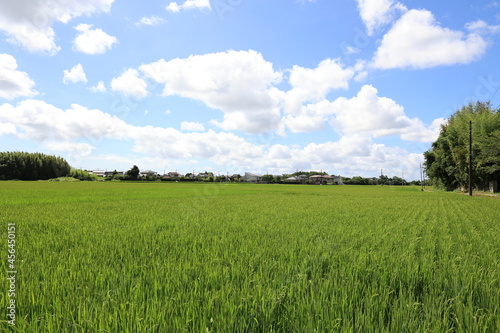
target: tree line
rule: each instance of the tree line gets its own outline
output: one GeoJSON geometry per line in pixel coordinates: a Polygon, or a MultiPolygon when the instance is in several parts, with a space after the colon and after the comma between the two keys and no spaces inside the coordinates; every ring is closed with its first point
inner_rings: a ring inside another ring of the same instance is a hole
{"type": "Polygon", "coordinates": [[[490,102],[478,102],[468,104],[455,112],[441,128],[440,134],[429,150],[424,153],[426,173],[435,186],[448,190],[463,189],[468,189],[469,171],[469,157],[470,121],[472,123],[472,176],[473,189],[487,190],[490,182],[495,180],[500,181],[500,108],[493,108],[490,102]]]}
{"type": "Polygon", "coordinates": [[[13,152],[0,152],[0,180],[46,180],[59,177],[66,176],[71,173],[71,168],[67,161],[63,158],[50,155],[46,155],[41,153],[13,152]]]}

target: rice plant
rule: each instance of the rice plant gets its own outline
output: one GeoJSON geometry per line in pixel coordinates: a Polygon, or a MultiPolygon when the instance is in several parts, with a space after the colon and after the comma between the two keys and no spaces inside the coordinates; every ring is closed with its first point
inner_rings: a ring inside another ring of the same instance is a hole
{"type": "MultiPolygon", "coordinates": [[[[496,198],[483,197],[471,198],[452,193],[421,192],[418,188],[278,185],[153,183],[93,183],[1,182],[0,187],[0,218],[3,230],[1,276],[8,274],[7,224],[15,223],[17,230],[16,326],[2,320],[1,329],[19,332],[495,332],[500,331],[500,227],[498,216],[500,201],[496,198]]],[[[6,316],[9,299],[5,280],[0,300],[6,316]]]]}

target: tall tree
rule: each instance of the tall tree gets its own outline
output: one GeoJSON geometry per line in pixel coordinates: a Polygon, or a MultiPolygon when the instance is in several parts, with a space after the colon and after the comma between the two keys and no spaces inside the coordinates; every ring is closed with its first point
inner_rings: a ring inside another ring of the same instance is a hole
{"type": "Polygon", "coordinates": [[[468,179],[469,151],[469,122],[472,121],[472,127],[473,147],[472,151],[473,173],[473,183],[475,187],[482,189],[487,188],[490,181],[500,179],[500,109],[494,109],[489,102],[478,102],[474,104],[470,103],[454,113],[449,119],[447,124],[443,125],[438,139],[433,143],[431,149],[424,153],[427,174],[434,184],[447,190],[453,190],[460,187],[467,188],[468,179]]]}
{"type": "Polygon", "coordinates": [[[133,165],[133,167],[125,173],[131,178],[129,179],[137,180],[140,172],[139,168],[135,165],[133,165]]]}
{"type": "Polygon", "coordinates": [[[13,179],[24,180],[46,180],[51,178],[55,178],[68,175],[71,169],[66,160],[60,157],[38,153],[16,152],[0,152],[0,180],[9,180],[13,179]]]}

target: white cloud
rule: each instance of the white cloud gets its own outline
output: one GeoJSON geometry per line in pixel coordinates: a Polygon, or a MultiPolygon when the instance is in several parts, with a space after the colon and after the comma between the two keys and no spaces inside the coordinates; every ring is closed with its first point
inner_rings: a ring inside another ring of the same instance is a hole
{"type": "Polygon", "coordinates": [[[373,59],[373,66],[380,69],[401,68],[429,68],[442,65],[464,64],[472,62],[484,54],[488,43],[477,32],[464,33],[439,26],[432,13],[426,10],[410,10],[401,17],[384,37],[373,59]]]}
{"type": "Polygon", "coordinates": [[[211,120],[211,123],[227,131],[241,131],[247,133],[263,133],[272,130],[278,129],[280,122],[280,112],[279,108],[272,108],[270,109],[254,110],[250,112],[246,111],[234,111],[229,113],[225,113],[222,122],[215,120],[211,120]]]}
{"type": "Polygon", "coordinates": [[[385,25],[390,23],[394,19],[394,15],[399,11],[404,12],[407,10],[405,6],[400,3],[393,0],[357,0],[359,12],[362,19],[366,26],[368,35],[372,35],[375,30],[385,25]]]}
{"type": "Polygon", "coordinates": [[[338,131],[345,134],[362,133],[367,133],[376,137],[381,136],[400,133],[401,129],[408,127],[410,124],[410,119],[404,114],[404,108],[389,98],[379,97],[377,89],[369,85],[364,85],[356,96],[351,99],[347,99],[342,97],[334,101],[331,106],[335,117],[330,124],[338,131]]]}
{"type": "Polygon", "coordinates": [[[435,140],[439,134],[440,124],[445,120],[441,118],[435,120],[431,125],[427,127],[419,118],[409,118],[405,113],[403,107],[390,98],[384,97],[379,97],[377,89],[370,85],[364,85],[355,97],[348,99],[341,96],[332,102],[325,99],[319,102],[305,105],[301,107],[300,112],[288,115],[282,119],[285,126],[294,133],[317,131],[323,129],[327,122],[339,133],[344,136],[363,135],[367,137],[378,137],[392,135],[398,135],[404,140],[412,141],[431,142],[435,140]]]}
{"type": "Polygon", "coordinates": [[[5,30],[8,37],[6,41],[12,44],[20,46],[25,48],[32,53],[38,52],[50,55],[54,55],[60,51],[60,47],[55,44],[55,35],[54,31],[51,27],[45,28],[37,28],[29,24],[23,24],[15,23],[10,26],[2,29],[5,30]]]}
{"type": "Polygon", "coordinates": [[[323,116],[311,113],[305,112],[299,115],[291,116],[291,115],[284,117],[283,121],[286,127],[294,133],[309,132],[317,131],[323,129],[326,118],[323,116]]]}
{"type": "MultiPolygon", "coordinates": [[[[303,147],[295,147],[276,144],[272,146],[260,157],[243,166],[244,170],[250,170],[254,172],[289,173],[299,170],[326,170],[330,173],[339,174],[346,176],[372,176],[378,174],[383,167],[385,175],[401,175],[401,171],[405,170],[405,177],[410,177],[413,169],[416,174],[423,155],[411,153],[398,147],[389,147],[382,144],[373,143],[370,137],[359,135],[343,136],[339,141],[335,141],[320,143],[311,143],[303,147]]],[[[418,175],[414,175],[415,180],[418,175]]]]}
{"type": "MultiPolygon", "coordinates": [[[[52,150],[67,152],[78,164],[83,159],[99,159],[90,155],[101,143],[103,139],[129,140],[133,142],[133,151],[144,156],[143,159],[153,159],[159,163],[173,159],[207,159],[233,172],[250,171],[256,172],[267,171],[274,173],[292,172],[298,169],[324,169],[336,174],[351,175],[369,175],[383,167],[386,174],[390,174],[391,170],[418,169],[418,164],[421,160],[421,154],[412,154],[400,148],[373,143],[369,135],[351,133],[334,142],[312,143],[305,146],[265,145],[252,144],[243,138],[231,133],[214,131],[185,133],[175,129],[150,126],[134,126],[99,110],[90,110],[80,105],[73,105],[65,111],[41,101],[27,100],[15,105],[5,104],[0,106],[0,132],[4,134],[13,134],[19,137],[42,142],[45,147],[52,150]]],[[[131,161],[125,157],[115,156],[113,163],[119,160],[131,161]]]]}
{"type": "Polygon", "coordinates": [[[360,49],[349,45],[345,46],[345,53],[349,55],[356,54],[360,52],[360,49]]]}
{"type": "Polygon", "coordinates": [[[481,34],[482,35],[492,34],[496,34],[500,33],[500,25],[493,26],[489,25],[484,21],[480,20],[472,22],[466,24],[466,29],[472,32],[481,34]]]}
{"type": "Polygon", "coordinates": [[[300,112],[293,115],[288,115],[282,119],[286,127],[295,133],[306,132],[310,132],[319,130],[323,129],[328,116],[333,113],[331,106],[331,103],[325,99],[317,103],[309,104],[301,107],[300,112]]]}
{"type": "Polygon", "coordinates": [[[158,16],[152,15],[154,16],[146,17],[142,17],[135,25],[139,27],[142,26],[154,26],[162,24],[163,23],[167,21],[163,18],[158,16]]]}
{"type": "Polygon", "coordinates": [[[354,81],[357,82],[364,82],[367,78],[369,73],[367,72],[369,71],[359,71],[354,78],[354,81]]]}
{"type": "Polygon", "coordinates": [[[74,28],[80,32],[74,40],[73,45],[74,50],[87,54],[103,54],[113,46],[113,44],[118,42],[117,38],[109,35],[100,29],[91,29],[93,25],[85,24],[80,24],[74,28]]]}
{"type": "Polygon", "coordinates": [[[292,87],[292,89],[286,93],[285,111],[292,113],[297,112],[303,102],[313,102],[323,99],[330,91],[338,89],[347,89],[349,85],[349,80],[354,76],[354,71],[349,68],[344,68],[338,59],[325,59],[314,69],[305,68],[298,66],[294,66],[290,72],[289,81],[292,87]]]}
{"type": "Polygon", "coordinates": [[[139,74],[137,70],[131,69],[127,69],[122,75],[117,78],[112,79],[111,84],[111,88],[112,90],[121,92],[126,95],[134,96],[138,98],[142,98],[148,95],[147,87],[147,83],[142,79],[138,77],[139,74]]]}
{"type": "Polygon", "coordinates": [[[210,0],[187,0],[182,4],[180,5],[176,2],[171,2],[167,5],[166,10],[172,12],[176,13],[182,10],[190,10],[194,9],[203,10],[211,10],[210,0]]]}
{"type": "Polygon", "coordinates": [[[99,81],[97,85],[90,88],[91,91],[94,92],[102,92],[100,93],[106,92],[106,88],[103,81],[99,81]]]}
{"type": "Polygon", "coordinates": [[[15,125],[11,123],[6,123],[0,122],[0,135],[11,134],[17,134],[17,131],[15,125]]]}
{"type": "Polygon", "coordinates": [[[420,119],[416,118],[410,119],[405,113],[403,107],[399,105],[392,99],[384,97],[379,97],[377,89],[370,85],[365,85],[360,90],[357,95],[351,99],[341,97],[330,104],[330,112],[336,116],[330,120],[331,126],[337,131],[345,135],[362,134],[377,137],[392,135],[400,135],[401,139],[411,141],[431,142],[435,140],[439,134],[440,126],[445,120],[441,118],[436,119],[429,127],[425,126],[420,119]]]}
{"type": "Polygon", "coordinates": [[[311,162],[328,162],[332,163],[337,162],[341,162],[348,158],[366,157],[370,155],[371,147],[372,143],[370,138],[365,136],[352,135],[343,137],[338,142],[328,142],[319,144],[311,143],[304,148],[305,153],[311,162]]]}
{"type": "Polygon", "coordinates": [[[81,64],[77,64],[70,70],[64,70],[63,83],[66,84],[71,83],[69,82],[75,83],[82,82],[86,83],[88,81],[85,73],[81,64]]]}
{"type": "Polygon", "coordinates": [[[175,13],[180,12],[181,8],[176,2],[170,2],[168,6],[166,8],[167,11],[173,12],[175,13]]]}
{"type": "Polygon", "coordinates": [[[66,23],[72,19],[84,15],[90,15],[96,13],[109,11],[114,0],[95,0],[91,1],[81,0],[67,0],[63,1],[41,0],[34,1],[30,0],[17,0],[15,1],[2,1],[0,8],[0,30],[3,30],[7,36],[7,41],[11,43],[25,48],[32,52],[40,52],[52,55],[58,52],[61,49],[55,43],[55,34],[52,26],[55,21],[66,23]]]}
{"type": "Polygon", "coordinates": [[[438,138],[441,129],[441,125],[443,125],[448,121],[444,118],[438,118],[433,121],[429,126],[425,126],[420,119],[415,118],[411,120],[411,124],[409,128],[405,131],[401,133],[401,138],[404,140],[409,141],[430,142],[434,142],[438,138]]]}
{"type": "Polygon", "coordinates": [[[125,138],[130,126],[123,121],[116,117],[95,109],[91,110],[78,105],[71,105],[71,109],[62,110],[52,105],[42,101],[36,100],[25,100],[14,106],[6,103],[0,106],[0,121],[8,122],[16,126],[16,131],[19,137],[37,141],[66,141],[81,138],[87,138],[90,140],[96,140],[104,138],[125,138]]]}
{"type": "Polygon", "coordinates": [[[201,132],[205,131],[205,127],[201,123],[197,122],[191,122],[185,121],[181,123],[181,129],[187,131],[201,132]]]}
{"type": "Polygon", "coordinates": [[[274,71],[270,62],[266,62],[260,53],[251,50],[249,51],[230,51],[218,53],[191,56],[185,59],[162,60],[149,64],[141,66],[140,70],[148,77],[159,83],[164,83],[163,96],[177,95],[201,101],[211,108],[221,110],[224,114],[224,120],[221,122],[214,120],[213,123],[226,130],[238,130],[250,133],[264,132],[270,129],[274,129],[280,122],[280,115],[279,104],[282,99],[283,93],[273,86],[282,80],[282,74],[274,71]]]}
{"type": "Polygon", "coordinates": [[[17,62],[15,58],[8,54],[0,54],[0,98],[11,100],[20,97],[30,97],[35,95],[38,93],[32,89],[35,84],[33,80],[31,80],[28,74],[17,70],[17,62]]]}
{"type": "Polygon", "coordinates": [[[69,155],[83,157],[89,156],[96,147],[88,143],[84,143],[67,141],[50,141],[44,143],[44,147],[50,150],[54,151],[58,151],[67,152],[71,154],[69,155]]]}

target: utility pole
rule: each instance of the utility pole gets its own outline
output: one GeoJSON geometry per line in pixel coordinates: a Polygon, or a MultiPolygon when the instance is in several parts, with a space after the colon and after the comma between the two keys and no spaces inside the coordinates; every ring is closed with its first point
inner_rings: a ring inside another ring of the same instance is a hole
{"type": "Polygon", "coordinates": [[[472,122],[470,119],[469,124],[469,196],[472,196],[472,122]]]}
{"type": "Polygon", "coordinates": [[[424,191],[423,174],[422,167],[422,164],[420,164],[420,170],[421,186],[421,191],[424,191]]]}

